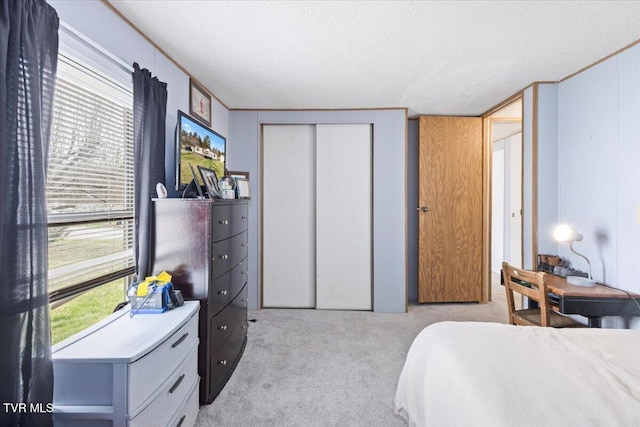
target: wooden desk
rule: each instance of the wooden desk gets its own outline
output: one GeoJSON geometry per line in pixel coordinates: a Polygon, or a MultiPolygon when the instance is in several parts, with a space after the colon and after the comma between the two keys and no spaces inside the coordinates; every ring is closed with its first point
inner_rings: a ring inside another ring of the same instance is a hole
{"type": "MultiPolygon", "coordinates": [[[[581,315],[587,317],[589,327],[600,327],[602,316],[640,316],[640,309],[632,299],[624,291],[600,285],[593,287],[582,287],[567,283],[566,278],[547,273],[548,291],[553,294],[549,297],[553,305],[557,304],[557,308],[560,313],[581,315]]],[[[640,298],[638,294],[631,294],[635,298],[640,298]]]]}

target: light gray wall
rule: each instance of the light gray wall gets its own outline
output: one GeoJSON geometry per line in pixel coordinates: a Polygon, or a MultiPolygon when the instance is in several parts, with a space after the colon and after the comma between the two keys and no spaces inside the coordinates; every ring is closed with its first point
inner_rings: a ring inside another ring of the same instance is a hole
{"type": "MultiPolygon", "coordinates": [[[[574,267],[588,271],[587,263],[572,253],[567,245],[554,242],[551,233],[557,223],[567,223],[575,226],[584,237],[583,241],[574,243],[574,248],[591,259],[593,277],[598,281],[636,293],[640,292],[640,227],[638,220],[640,199],[640,46],[636,45],[558,84],[539,84],[538,104],[538,230],[539,252],[557,253],[573,262],[574,267]]],[[[623,327],[640,328],[640,318],[625,319],[612,317],[604,320],[604,327],[623,327]]],[[[532,98],[525,95],[525,141],[530,141],[532,98]]],[[[525,179],[531,174],[531,157],[525,159],[525,179]]],[[[530,185],[525,181],[525,206],[530,198],[530,185]]],[[[525,230],[530,229],[530,224],[525,222],[525,230]]]]}
{"type": "MultiPolygon", "coordinates": [[[[136,61],[141,68],[146,68],[161,81],[167,83],[166,150],[165,166],[166,184],[170,197],[175,197],[175,162],[176,150],[175,131],[178,109],[189,113],[189,76],[185,73],[110,9],[98,0],[47,0],[56,10],[60,19],[127,64],[132,65],[136,61]]],[[[212,97],[212,128],[224,136],[228,136],[229,122],[229,110],[212,97]]]]}
{"type": "Polygon", "coordinates": [[[534,255],[533,240],[533,139],[533,103],[534,91],[533,87],[527,87],[523,93],[523,149],[522,153],[523,163],[523,260],[523,268],[528,269],[533,269],[537,267],[532,261],[534,255]]]}
{"type": "MultiPolygon", "coordinates": [[[[259,307],[259,245],[260,167],[259,163],[260,143],[260,129],[262,124],[368,123],[373,124],[373,263],[374,312],[405,312],[406,300],[406,268],[407,246],[405,237],[406,229],[406,210],[407,203],[405,192],[407,122],[405,109],[385,110],[309,111],[231,111],[229,126],[231,144],[229,148],[229,169],[250,171],[251,180],[250,233],[249,300],[250,308],[255,309],[259,307]]],[[[334,177],[319,177],[329,179],[334,177]]]]}
{"type": "MultiPolygon", "coordinates": [[[[559,202],[558,220],[574,225],[584,236],[584,240],[575,244],[574,249],[584,254],[592,261],[594,279],[616,285],[618,232],[617,228],[618,172],[618,98],[617,59],[612,58],[560,84],[558,104],[559,128],[559,172],[558,176],[559,202]],[[598,247],[597,232],[606,235],[606,242],[602,247],[598,247]]],[[[587,263],[570,252],[566,245],[559,245],[559,253],[571,260],[575,268],[588,271],[587,263]]]]}
{"type": "MultiPolygon", "coordinates": [[[[640,46],[637,45],[558,84],[558,220],[574,225],[585,238],[573,246],[576,250],[585,254],[591,261],[594,279],[629,291],[640,292],[640,226],[637,222],[638,208],[640,201],[640,46]]],[[[586,263],[571,253],[566,245],[559,245],[560,255],[571,259],[576,267],[586,271],[586,263]]]]}
{"type": "Polygon", "coordinates": [[[250,173],[250,187],[249,216],[248,257],[249,261],[248,282],[248,301],[250,309],[257,309],[259,305],[259,290],[258,286],[259,274],[259,224],[260,188],[259,184],[260,158],[259,143],[260,137],[260,127],[257,123],[259,115],[258,111],[231,111],[229,125],[231,135],[230,139],[234,142],[228,145],[229,162],[227,164],[228,170],[239,171],[246,171],[250,173]]]}
{"type": "MultiPolygon", "coordinates": [[[[618,116],[617,173],[615,190],[618,194],[617,201],[617,273],[615,285],[640,294],[640,159],[640,44],[617,55],[618,67],[618,116]]],[[[636,327],[640,329],[640,318],[636,318],[636,327]]],[[[608,191],[614,191],[612,187],[608,191]]]]}
{"type": "Polygon", "coordinates": [[[418,298],[418,266],[419,262],[418,257],[418,237],[419,233],[418,224],[419,217],[417,209],[419,205],[419,119],[413,119],[408,121],[408,141],[407,164],[407,218],[408,226],[407,245],[408,267],[408,300],[412,302],[417,302],[418,298]]]}
{"type": "Polygon", "coordinates": [[[557,84],[547,84],[539,83],[538,88],[538,168],[537,176],[538,180],[538,207],[537,211],[538,219],[538,253],[545,254],[558,254],[557,242],[553,239],[553,230],[558,221],[557,215],[558,211],[558,129],[557,84]]]}

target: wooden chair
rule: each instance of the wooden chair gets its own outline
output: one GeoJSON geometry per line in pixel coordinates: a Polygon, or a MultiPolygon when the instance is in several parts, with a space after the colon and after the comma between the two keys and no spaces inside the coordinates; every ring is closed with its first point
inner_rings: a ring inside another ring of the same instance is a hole
{"type": "Polygon", "coordinates": [[[585,327],[584,325],[556,312],[551,309],[551,305],[548,299],[548,294],[546,278],[547,273],[541,272],[535,272],[524,270],[511,266],[507,262],[502,262],[502,272],[504,284],[506,292],[509,315],[509,323],[516,325],[527,326],[540,326],[560,328],[573,327],[585,327]],[[514,302],[514,292],[521,294],[538,303],[539,308],[533,308],[516,310],[514,302]]]}

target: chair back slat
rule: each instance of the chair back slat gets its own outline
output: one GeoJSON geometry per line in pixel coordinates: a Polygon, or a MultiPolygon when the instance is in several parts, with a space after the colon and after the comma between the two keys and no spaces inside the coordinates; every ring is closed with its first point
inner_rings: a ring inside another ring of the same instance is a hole
{"type": "Polygon", "coordinates": [[[502,267],[503,279],[506,292],[509,312],[510,323],[515,324],[521,324],[547,326],[551,326],[550,319],[550,305],[548,301],[548,288],[546,276],[545,272],[534,272],[520,269],[503,262],[502,267]],[[539,304],[540,319],[539,322],[523,318],[516,313],[514,302],[514,292],[525,296],[535,301],[539,304]]]}

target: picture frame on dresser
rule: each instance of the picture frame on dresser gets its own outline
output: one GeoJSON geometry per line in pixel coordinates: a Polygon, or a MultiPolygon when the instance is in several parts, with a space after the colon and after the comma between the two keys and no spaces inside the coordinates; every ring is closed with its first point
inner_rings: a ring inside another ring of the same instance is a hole
{"type": "Polygon", "coordinates": [[[235,171],[227,170],[227,174],[231,176],[231,177],[235,179],[240,178],[248,180],[250,179],[250,173],[247,171],[235,171]]]}
{"type": "Polygon", "coordinates": [[[236,178],[236,188],[237,196],[235,196],[239,199],[249,199],[250,197],[250,183],[248,179],[240,178],[236,178]]]}
{"type": "Polygon", "coordinates": [[[221,198],[220,190],[218,186],[218,178],[216,172],[213,170],[202,166],[198,166],[198,169],[204,184],[207,190],[208,197],[213,199],[214,198],[221,198]]]}
{"type": "Polygon", "coordinates": [[[236,183],[236,198],[241,199],[250,199],[250,173],[247,171],[227,171],[227,174],[233,178],[236,183]]]}

